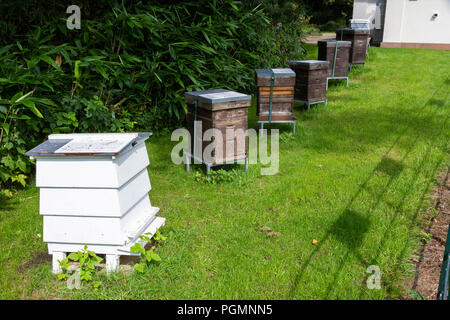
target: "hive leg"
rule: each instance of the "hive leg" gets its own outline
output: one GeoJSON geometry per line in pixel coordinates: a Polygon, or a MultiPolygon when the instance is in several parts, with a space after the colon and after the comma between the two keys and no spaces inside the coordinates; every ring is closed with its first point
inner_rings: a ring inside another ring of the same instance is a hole
{"type": "Polygon", "coordinates": [[[246,157],[245,160],[245,171],[248,171],[248,157],[246,157]]]}
{"type": "Polygon", "coordinates": [[[348,88],[348,82],[349,80],[347,76],[346,81],[346,85],[348,88]]]}
{"type": "Polygon", "coordinates": [[[108,254],[106,256],[106,270],[107,274],[110,274],[112,272],[117,272],[119,271],[120,261],[120,255],[108,254]]]}
{"type": "Polygon", "coordinates": [[[60,261],[66,258],[66,253],[64,252],[53,252],[52,255],[52,272],[55,274],[61,273],[62,272],[62,268],[60,266],[59,261],[60,261]]]}
{"type": "Polygon", "coordinates": [[[296,123],[294,120],[293,125],[293,135],[295,135],[296,123]]]}

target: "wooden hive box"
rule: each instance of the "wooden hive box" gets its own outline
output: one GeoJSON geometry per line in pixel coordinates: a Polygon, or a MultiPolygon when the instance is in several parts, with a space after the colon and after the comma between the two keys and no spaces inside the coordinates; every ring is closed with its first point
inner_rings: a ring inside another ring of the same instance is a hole
{"type": "Polygon", "coordinates": [[[281,69],[256,69],[256,83],[258,91],[257,94],[257,109],[258,121],[269,121],[269,114],[271,113],[270,121],[284,121],[297,120],[293,112],[295,79],[295,72],[288,68],[283,68],[281,69]],[[272,104],[272,109],[270,113],[270,110],[271,79],[273,75],[272,104]]]}
{"type": "Polygon", "coordinates": [[[329,68],[327,77],[348,77],[349,63],[349,59],[351,43],[350,41],[323,40],[322,40],[318,41],[318,60],[324,60],[329,62],[329,68]],[[335,53],[336,55],[336,65],[334,66],[335,53]],[[336,44],[338,49],[336,54],[336,44]],[[334,69],[334,75],[333,72],[333,67],[334,69]]]}
{"type": "Polygon", "coordinates": [[[210,90],[189,92],[185,92],[185,100],[188,106],[187,121],[187,126],[191,136],[191,154],[208,164],[215,165],[232,162],[247,158],[248,142],[247,132],[248,126],[248,108],[251,104],[251,96],[237,92],[224,89],[214,89],[210,90]],[[222,141],[215,141],[215,143],[222,143],[222,154],[214,149],[210,157],[204,159],[203,155],[206,147],[211,144],[211,141],[203,141],[203,136],[208,129],[216,129],[220,131],[222,135],[222,141]],[[201,126],[197,125],[194,135],[194,121],[200,121],[201,126]],[[230,148],[232,144],[235,148],[230,148]],[[195,154],[194,151],[194,143],[195,145],[195,154]]]}
{"type": "Polygon", "coordinates": [[[349,64],[364,64],[366,55],[368,41],[370,34],[369,30],[358,29],[346,28],[336,29],[336,40],[351,41],[351,47],[349,57],[349,64]]]}
{"type": "Polygon", "coordinates": [[[296,74],[295,91],[295,100],[310,102],[322,101],[326,100],[326,82],[329,66],[329,61],[309,60],[299,60],[297,61],[289,61],[290,68],[294,70],[296,74]]]}
{"type": "Polygon", "coordinates": [[[77,252],[88,244],[88,249],[99,254],[106,254],[107,271],[116,271],[119,266],[119,255],[137,255],[129,250],[137,242],[144,244],[138,237],[147,232],[155,233],[158,228],[164,225],[165,219],[155,216],[160,209],[152,206],[148,194],[151,188],[147,167],[149,163],[145,140],[149,137],[150,133],[106,133],[104,134],[57,134],[48,136],[48,140],[25,154],[36,159],[36,186],[40,188],[39,212],[43,217],[43,240],[48,243],[49,253],[53,255],[53,272],[57,273],[61,271],[57,260],[61,260],[69,252],[77,252]]]}

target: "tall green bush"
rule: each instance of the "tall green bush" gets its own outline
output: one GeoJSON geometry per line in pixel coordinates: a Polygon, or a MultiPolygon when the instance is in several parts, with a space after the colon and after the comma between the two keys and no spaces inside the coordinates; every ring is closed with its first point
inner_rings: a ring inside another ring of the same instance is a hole
{"type": "MultiPolygon", "coordinates": [[[[220,87],[251,93],[254,88],[254,68],[267,66],[267,60],[279,67],[282,60],[270,59],[271,55],[279,56],[272,40],[279,41],[283,48],[291,42],[286,38],[277,39],[274,26],[260,8],[244,8],[240,2],[229,0],[159,3],[135,1],[112,2],[104,1],[80,1],[81,15],[81,30],[69,30],[66,26],[66,7],[56,0],[45,2],[32,0],[1,3],[0,8],[7,19],[2,21],[0,56],[0,158],[0,183],[3,189],[14,182],[23,183],[31,171],[31,162],[23,155],[24,151],[40,142],[46,135],[56,132],[120,132],[134,130],[150,130],[156,132],[182,125],[185,118],[186,108],[183,95],[185,91],[220,87]]],[[[300,24],[296,36],[300,32],[300,24]]]]}

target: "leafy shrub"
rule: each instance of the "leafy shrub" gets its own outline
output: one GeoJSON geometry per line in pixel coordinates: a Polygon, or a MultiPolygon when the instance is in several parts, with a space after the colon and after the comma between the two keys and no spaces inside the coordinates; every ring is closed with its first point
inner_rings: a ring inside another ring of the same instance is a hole
{"type": "Polygon", "coordinates": [[[6,20],[1,21],[0,42],[0,132],[0,184],[3,190],[12,184],[23,183],[32,170],[32,162],[22,153],[41,142],[49,133],[70,132],[89,132],[160,131],[184,125],[186,110],[183,93],[187,91],[219,87],[246,92],[254,91],[254,69],[265,66],[277,67],[286,64],[285,60],[301,52],[298,42],[302,21],[278,29],[274,23],[270,28],[270,22],[260,8],[245,8],[240,2],[231,0],[160,3],[134,1],[112,2],[79,0],[81,11],[81,30],[69,30],[66,26],[66,7],[55,0],[45,2],[31,0],[26,2],[10,2],[0,4],[6,20]],[[7,111],[14,101],[14,112],[7,111]],[[23,93],[30,94],[18,102],[23,93]],[[285,52],[281,57],[279,51],[285,52]]]}
{"type": "Polygon", "coordinates": [[[154,252],[155,248],[155,244],[161,242],[166,241],[167,237],[162,235],[159,230],[157,230],[153,239],[153,243],[151,238],[152,234],[150,233],[145,233],[137,238],[144,240],[150,244],[150,247],[147,251],[141,244],[137,242],[130,248],[130,252],[139,253],[140,262],[135,264],[134,267],[138,272],[143,273],[151,262],[161,262],[161,257],[154,252]]]}
{"type": "Polygon", "coordinates": [[[286,24],[280,22],[270,25],[264,29],[260,37],[262,41],[258,49],[261,62],[264,68],[283,67],[288,67],[288,60],[303,60],[306,52],[302,44],[304,39],[302,27],[304,22],[303,17],[301,20],[286,24]]]}
{"type": "MultiPolygon", "coordinates": [[[[67,280],[70,276],[70,272],[73,271],[70,264],[69,265],[69,260],[80,263],[76,271],[78,274],[80,282],[88,282],[93,281],[95,274],[96,266],[104,260],[93,252],[88,250],[87,244],[83,249],[76,252],[70,253],[67,257],[62,260],[58,261],[62,271],[61,273],[58,273],[58,280],[67,280]]],[[[94,288],[98,287],[101,283],[101,281],[94,281],[94,288]]]]}

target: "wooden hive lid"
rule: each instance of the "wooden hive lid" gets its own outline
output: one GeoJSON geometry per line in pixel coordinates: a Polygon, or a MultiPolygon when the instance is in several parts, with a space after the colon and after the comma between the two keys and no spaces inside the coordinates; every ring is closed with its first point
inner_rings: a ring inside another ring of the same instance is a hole
{"type": "Polygon", "coordinates": [[[140,133],[84,133],[62,134],[55,134],[49,135],[48,140],[44,142],[32,149],[24,154],[31,157],[46,157],[50,156],[54,157],[79,156],[117,156],[127,151],[139,142],[147,139],[153,133],[147,132],[140,133]]]}
{"type": "Polygon", "coordinates": [[[229,90],[223,89],[213,89],[211,90],[197,91],[189,92],[185,92],[185,99],[186,103],[191,104],[195,101],[199,101],[199,106],[203,108],[214,110],[217,109],[213,106],[221,104],[220,109],[226,109],[240,107],[246,107],[250,106],[251,102],[251,95],[249,95],[229,90]],[[245,102],[243,103],[234,105],[233,102],[245,102]],[[228,107],[224,105],[228,103],[228,107]]]}
{"type": "Polygon", "coordinates": [[[317,60],[291,60],[293,61],[289,61],[289,66],[296,69],[327,69],[329,66],[329,61],[317,60]]]}
{"type": "Polygon", "coordinates": [[[295,73],[292,69],[288,68],[275,68],[273,69],[255,69],[255,70],[257,77],[266,78],[270,78],[272,74],[273,73],[275,77],[295,77],[295,73]]]}

